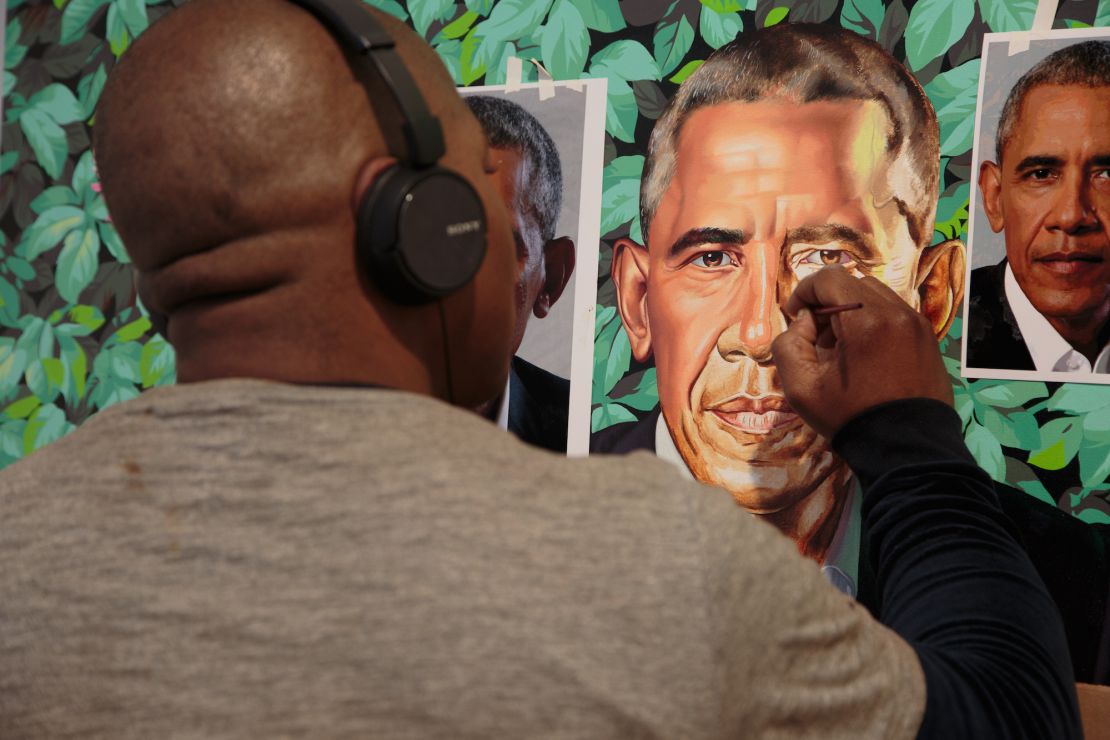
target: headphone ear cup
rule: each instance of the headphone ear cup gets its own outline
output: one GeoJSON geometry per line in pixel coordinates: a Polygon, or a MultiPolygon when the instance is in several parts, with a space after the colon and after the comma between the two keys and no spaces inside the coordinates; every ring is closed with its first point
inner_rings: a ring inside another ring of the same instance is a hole
{"type": "Polygon", "coordinates": [[[368,190],[358,210],[357,246],[361,263],[374,284],[391,300],[405,304],[427,303],[455,292],[469,283],[480,267],[486,252],[486,219],[480,198],[472,186],[459,175],[440,167],[417,169],[396,165],[381,174],[368,190]]]}

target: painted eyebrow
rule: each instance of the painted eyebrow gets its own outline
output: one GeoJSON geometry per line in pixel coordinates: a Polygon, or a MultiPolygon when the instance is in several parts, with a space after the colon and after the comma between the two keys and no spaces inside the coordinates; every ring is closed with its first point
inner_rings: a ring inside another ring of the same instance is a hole
{"type": "Polygon", "coordinates": [[[1033,155],[1025,158],[1016,165],[1016,171],[1020,171],[1045,167],[1062,167],[1065,163],[1063,159],[1058,157],[1045,155],[1033,155]]]}
{"type": "Polygon", "coordinates": [[[667,258],[673,258],[689,248],[706,244],[743,244],[747,239],[741,230],[712,227],[700,227],[687,230],[669,247],[667,254],[667,258]]]}
{"type": "Polygon", "coordinates": [[[1105,167],[1110,167],[1110,154],[1101,154],[1093,157],[1088,161],[1088,166],[1100,168],[1105,167]]]}
{"type": "Polygon", "coordinates": [[[787,234],[784,251],[799,243],[811,244],[818,247],[832,243],[846,243],[859,252],[864,260],[872,260],[878,258],[878,252],[873,243],[872,239],[854,229],[838,224],[827,224],[822,226],[802,227],[790,230],[787,234]]]}

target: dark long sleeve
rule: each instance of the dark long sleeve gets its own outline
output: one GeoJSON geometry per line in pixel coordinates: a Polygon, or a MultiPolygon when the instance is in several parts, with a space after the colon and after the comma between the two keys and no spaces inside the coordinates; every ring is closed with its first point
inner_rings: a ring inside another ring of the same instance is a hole
{"type": "Polygon", "coordinates": [[[988,475],[976,463],[963,442],[960,419],[950,407],[933,400],[911,399],[877,406],[848,423],[835,435],[833,446],[855,472],[864,488],[863,514],[880,595],[879,618],[916,649],[926,679],[927,701],[919,738],[1055,738],[1082,737],[1066,640],[1058,611],[1024,550],[1013,537],[988,475]]]}

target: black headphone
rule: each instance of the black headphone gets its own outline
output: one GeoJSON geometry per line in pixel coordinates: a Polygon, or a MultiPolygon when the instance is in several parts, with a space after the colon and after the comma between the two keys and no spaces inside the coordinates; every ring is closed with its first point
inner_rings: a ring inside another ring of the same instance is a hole
{"type": "Polygon", "coordinates": [[[370,96],[369,73],[376,71],[395,100],[401,113],[408,160],[383,172],[366,192],[357,213],[357,248],[360,262],[373,282],[388,297],[397,303],[418,304],[440,299],[462,288],[474,277],[484,258],[486,249],[486,220],[482,203],[473,187],[457,173],[435,165],[445,150],[441,123],[428,109],[416,85],[395,49],[394,40],[358,0],[289,0],[313,15],[348,52],[352,68],[370,96]]]}

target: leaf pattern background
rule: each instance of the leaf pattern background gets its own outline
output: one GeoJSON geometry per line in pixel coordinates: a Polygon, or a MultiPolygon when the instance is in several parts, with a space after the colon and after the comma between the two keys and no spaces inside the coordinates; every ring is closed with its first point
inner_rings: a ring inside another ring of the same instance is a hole
{"type": "MultiPolygon", "coordinates": [[[[135,296],[125,256],[99,194],[88,146],[98,97],[111,66],[152,22],[187,0],[9,0],[4,34],[3,117],[0,145],[0,467],[66,434],[98,410],[137,395],[143,389],[175,382],[173,350],[152,328],[135,296]]],[[[936,107],[942,130],[941,183],[935,239],[966,237],[973,119],[983,33],[1028,28],[1036,0],[463,0],[362,0],[409,23],[432,44],[459,85],[502,83],[508,56],[539,60],[557,79],[606,76],[609,80],[592,410],[593,429],[636,418],[656,405],[655,370],[634,361],[615,309],[609,270],[612,241],[623,236],[641,239],[637,197],[644,152],[652,126],[679,83],[713,51],[744,30],[791,21],[835,23],[876,40],[912,69],[936,107]]],[[[942,345],[969,446],[989,473],[1090,523],[1110,524],[1110,387],[959,378],[959,321],[942,345]]],[[[1110,25],[1110,0],[1060,0],[1055,28],[1110,25]]],[[[524,64],[525,81],[535,81],[536,67],[524,64]]]]}

